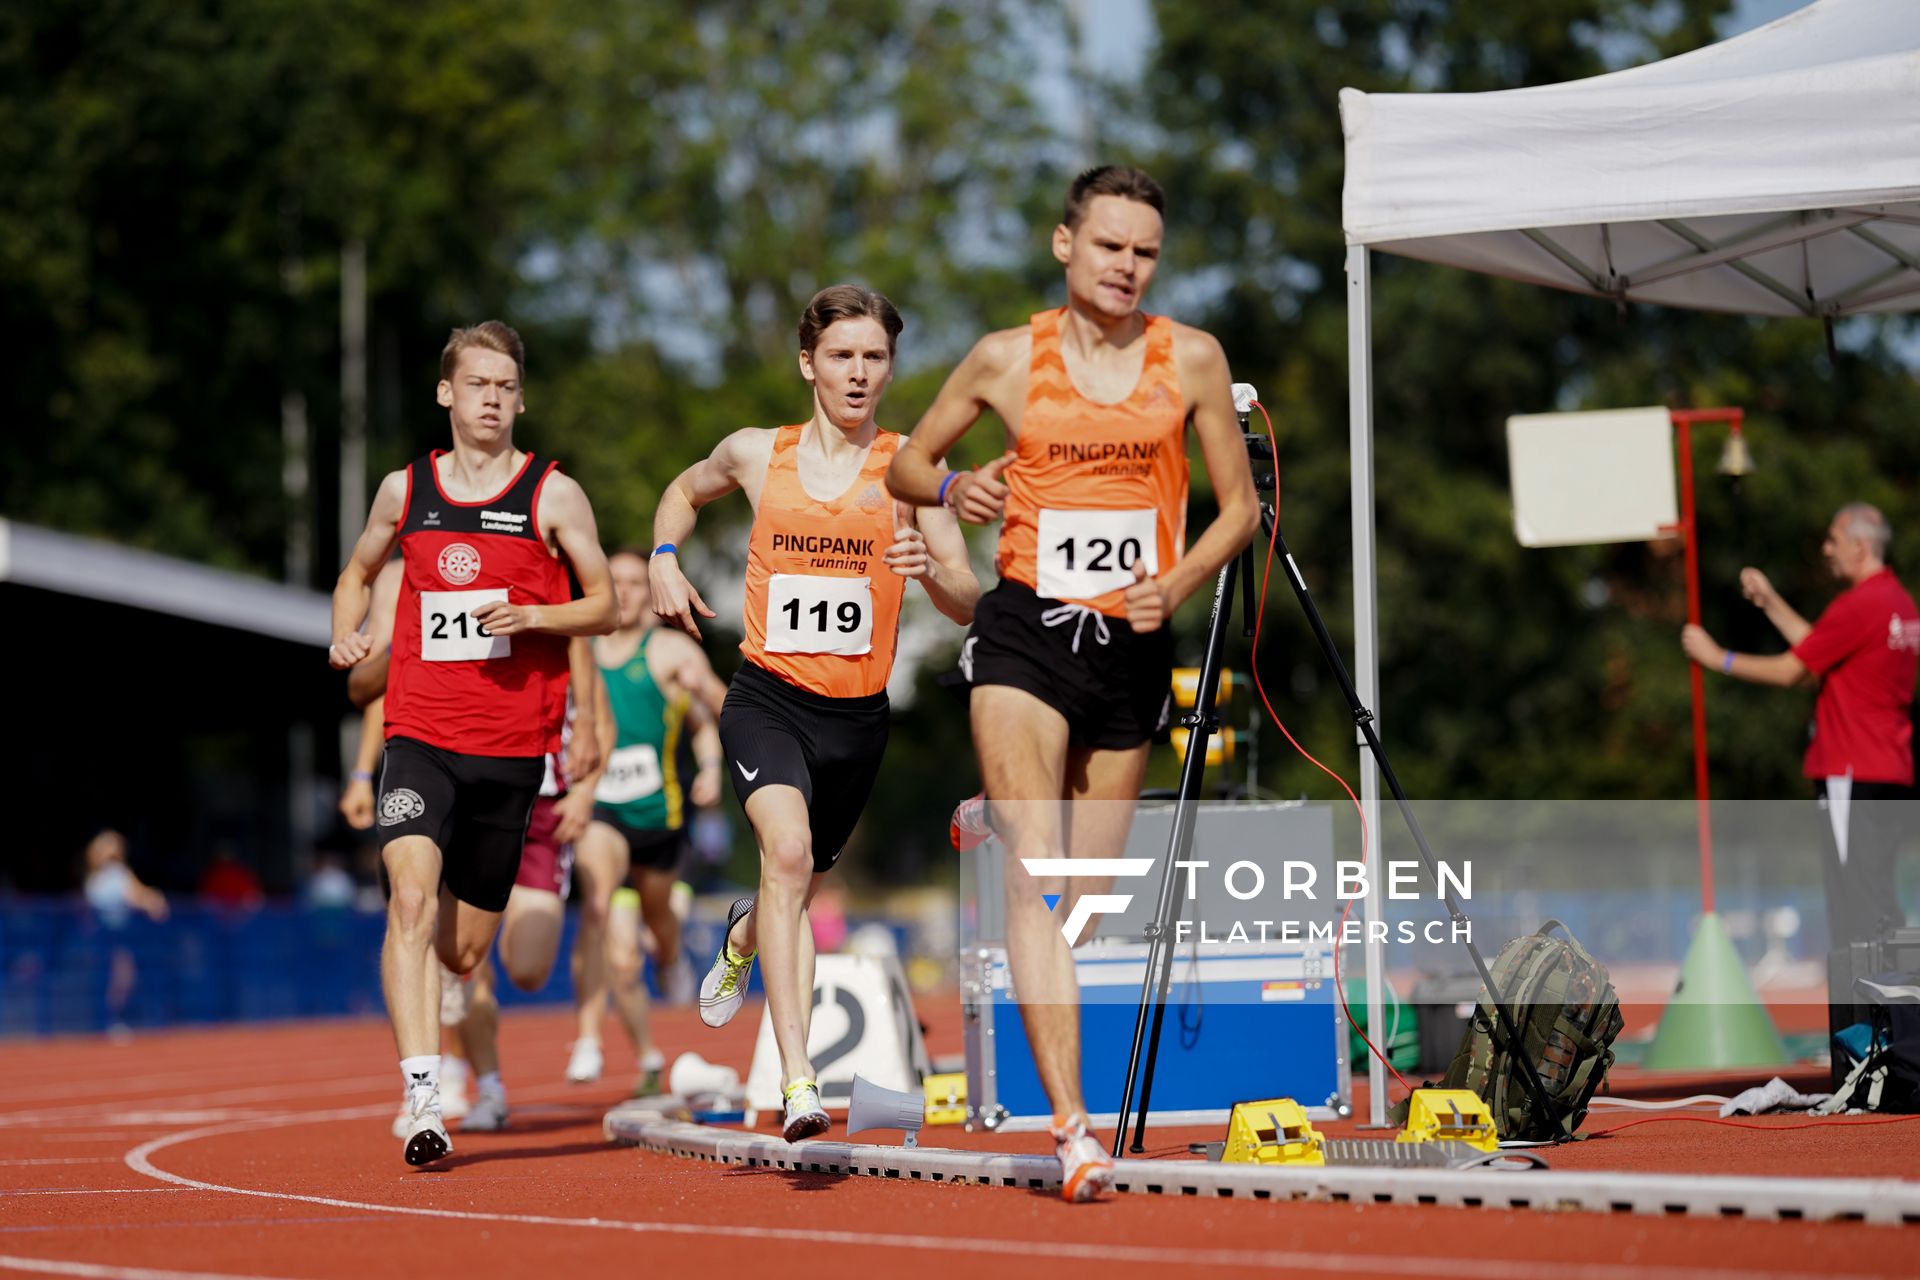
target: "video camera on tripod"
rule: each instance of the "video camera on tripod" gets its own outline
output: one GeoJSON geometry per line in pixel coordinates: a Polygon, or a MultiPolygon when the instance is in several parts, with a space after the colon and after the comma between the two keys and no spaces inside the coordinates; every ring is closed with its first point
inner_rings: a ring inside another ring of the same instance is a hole
{"type": "MultiPolygon", "coordinates": [[[[1137,1084],[1140,1103],[1130,1150],[1141,1153],[1173,964],[1176,866],[1192,857],[1194,812],[1201,790],[1209,739],[1219,729],[1216,701],[1235,578],[1239,574],[1243,591],[1243,634],[1252,638],[1261,601],[1256,598],[1252,544],[1223,566],[1218,576],[1196,700],[1184,723],[1191,730],[1177,790],[1172,827],[1153,923],[1147,929],[1149,948],[1123,1094],[1112,1149],[1120,1157],[1137,1084]]],[[[1569,1137],[1568,1117],[1548,1093],[1535,1062],[1505,994],[1471,937],[1471,927],[1457,899],[1441,880],[1435,858],[1375,730],[1373,712],[1364,705],[1279,528],[1272,496],[1277,493],[1277,462],[1272,438],[1249,431],[1249,415],[1258,405],[1257,391],[1248,383],[1233,384],[1233,397],[1260,501],[1260,529],[1285,566],[1287,576],[1360,732],[1416,843],[1422,864],[1437,886],[1452,922],[1468,926],[1462,939],[1482,983],[1493,1017],[1486,1030],[1524,1091],[1534,1131],[1569,1137]]]]}

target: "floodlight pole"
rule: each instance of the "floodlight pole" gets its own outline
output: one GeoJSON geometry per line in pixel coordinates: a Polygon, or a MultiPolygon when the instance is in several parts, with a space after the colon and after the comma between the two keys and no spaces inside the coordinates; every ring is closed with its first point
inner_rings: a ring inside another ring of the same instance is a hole
{"type": "MultiPolygon", "coordinates": [[[[1681,490],[1681,520],[1677,531],[1684,544],[1688,624],[1698,626],[1702,623],[1700,576],[1691,437],[1691,427],[1697,423],[1729,422],[1737,433],[1743,422],[1743,410],[1734,407],[1693,410],[1669,410],[1676,434],[1681,490]]],[[[1715,911],[1707,736],[1704,700],[1704,675],[1699,663],[1689,661],[1702,909],[1708,915],[1715,911]]]]}

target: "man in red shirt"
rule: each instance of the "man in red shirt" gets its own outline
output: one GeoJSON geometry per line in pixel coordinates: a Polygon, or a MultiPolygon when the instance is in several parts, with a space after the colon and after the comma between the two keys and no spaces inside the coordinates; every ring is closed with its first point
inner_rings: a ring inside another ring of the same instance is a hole
{"type": "Polygon", "coordinates": [[[1823,847],[1828,919],[1834,946],[1869,939],[1903,923],[1893,866],[1899,836],[1887,801],[1907,798],[1914,780],[1911,708],[1920,658],[1920,610],[1884,561],[1892,532],[1884,514],[1869,504],[1853,502],[1835,514],[1822,549],[1833,575],[1851,584],[1811,625],[1785,602],[1760,570],[1748,566],[1741,573],[1742,590],[1792,646],[1787,652],[1769,656],[1737,654],[1722,648],[1700,627],[1686,626],[1681,642],[1688,656],[1705,667],[1756,683],[1791,686],[1815,677],[1821,682],[1803,772],[1814,781],[1831,839],[1823,847]]]}

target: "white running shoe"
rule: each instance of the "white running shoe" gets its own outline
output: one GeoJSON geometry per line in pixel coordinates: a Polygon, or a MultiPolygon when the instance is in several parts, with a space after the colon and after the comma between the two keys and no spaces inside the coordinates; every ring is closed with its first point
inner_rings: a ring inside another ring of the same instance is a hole
{"type": "Polygon", "coordinates": [[[592,1083],[599,1080],[604,1070],[604,1057],[599,1041],[590,1039],[582,1039],[574,1041],[565,1075],[568,1082],[578,1084],[592,1083]]]}
{"type": "Polygon", "coordinates": [[[754,899],[749,897],[736,900],[729,909],[723,943],[712,966],[702,980],[699,991],[700,1016],[706,1025],[716,1028],[727,1024],[743,1005],[754,956],[735,957],[727,940],[735,924],[753,909],[754,899]]]}
{"type": "Polygon", "coordinates": [[[1112,1158],[1088,1132],[1083,1118],[1077,1118],[1062,1126],[1057,1122],[1050,1127],[1062,1169],[1062,1196],[1070,1203],[1087,1203],[1095,1200],[1111,1189],[1115,1175],[1112,1158]]]}
{"type": "Polygon", "coordinates": [[[469,1083],[472,1077],[471,1069],[464,1059],[450,1055],[443,1055],[439,1079],[443,1117],[449,1120],[465,1117],[469,1110],[469,1083]]]}
{"type": "Polygon", "coordinates": [[[813,1080],[796,1080],[783,1089],[784,1105],[783,1137],[790,1144],[825,1133],[830,1126],[830,1118],[822,1106],[817,1085],[813,1080]]]}
{"type": "Polygon", "coordinates": [[[503,1130],[508,1127],[508,1105],[504,1085],[483,1083],[478,1086],[474,1101],[461,1123],[461,1131],[492,1132],[503,1130]]]}
{"type": "Polygon", "coordinates": [[[452,1146],[445,1124],[437,1089],[420,1088],[411,1090],[406,1128],[399,1135],[405,1143],[404,1158],[409,1165],[422,1166],[443,1158],[451,1152],[452,1146]]]}

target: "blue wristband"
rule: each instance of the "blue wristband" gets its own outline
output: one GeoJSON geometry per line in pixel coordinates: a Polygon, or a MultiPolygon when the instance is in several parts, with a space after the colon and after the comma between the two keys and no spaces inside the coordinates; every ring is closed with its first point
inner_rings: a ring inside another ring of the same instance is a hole
{"type": "Polygon", "coordinates": [[[675,543],[668,542],[658,545],[650,554],[656,556],[667,554],[673,554],[677,555],[677,547],[675,543]]]}
{"type": "Polygon", "coordinates": [[[364,782],[371,783],[373,779],[373,775],[371,771],[357,769],[350,772],[350,780],[358,782],[364,782]]]}
{"type": "Polygon", "coordinates": [[[1721,666],[1723,673],[1731,673],[1733,663],[1735,655],[1733,651],[1730,650],[1725,653],[1721,666]]]}
{"type": "Polygon", "coordinates": [[[942,481],[937,494],[938,505],[945,506],[948,489],[958,477],[959,472],[950,472],[942,481]]]}

